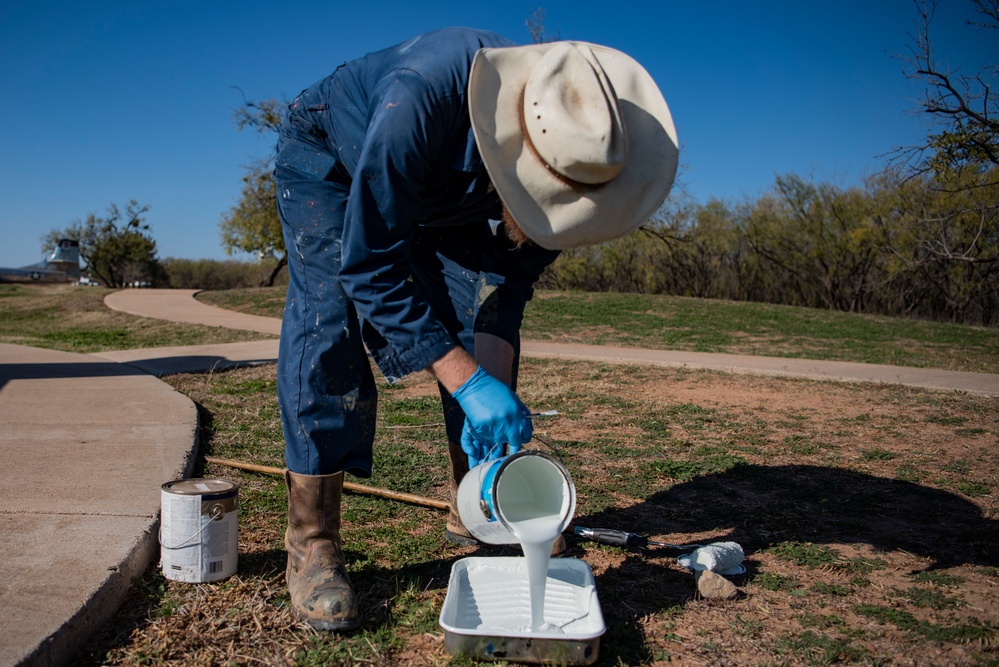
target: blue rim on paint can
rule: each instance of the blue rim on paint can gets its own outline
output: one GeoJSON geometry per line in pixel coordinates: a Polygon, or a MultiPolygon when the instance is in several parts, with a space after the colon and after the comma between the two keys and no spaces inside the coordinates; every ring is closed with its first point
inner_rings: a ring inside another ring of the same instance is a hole
{"type": "Polygon", "coordinates": [[[481,488],[481,496],[482,500],[487,506],[489,513],[488,522],[498,521],[498,515],[494,506],[494,491],[496,486],[494,481],[500,469],[509,457],[508,455],[494,460],[483,476],[481,488]]]}
{"type": "Polygon", "coordinates": [[[498,486],[497,479],[502,470],[518,458],[530,456],[535,456],[547,459],[555,463],[561,469],[566,480],[571,484],[568,473],[557,459],[543,452],[535,450],[521,450],[516,453],[500,457],[492,461],[481,477],[481,504],[485,514],[487,510],[488,522],[495,522],[501,520],[494,504],[494,496],[498,486]]]}

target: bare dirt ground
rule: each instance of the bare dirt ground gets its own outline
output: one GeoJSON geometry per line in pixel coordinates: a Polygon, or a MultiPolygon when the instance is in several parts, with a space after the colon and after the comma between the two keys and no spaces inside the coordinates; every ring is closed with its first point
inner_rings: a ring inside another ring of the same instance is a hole
{"type": "MultiPolygon", "coordinates": [[[[520,392],[533,410],[559,409],[560,416],[538,423],[536,433],[561,457],[573,475],[579,499],[574,525],[628,530],[672,543],[736,540],[747,551],[747,574],[736,581],[742,595],[735,601],[707,601],[696,594],[692,575],[677,564],[675,550],[630,550],[571,539],[567,556],[585,560],[593,569],[607,629],[600,646],[600,665],[997,665],[999,608],[999,399],[885,386],[851,385],[704,372],[533,360],[525,363],[520,392]]],[[[470,664],[447,654],[438,620],[451,562],[479,551],[445,544],[441,514],[352,495],[345,499],[345,535],[348,563],[365,611],[362,632],[341,638],[315,633],[290,619],[283,591],[281,482],[210,466],[207,475],[236,479],[248,501],[240,518],[240,574],[224,584],[193,586],[166,582],[152,573],[113,631],[88,654],[103,664],[348,664],[421,665],[470,664]]],[[[211,415],[211,452],[274,465],[280,453],[273,403],[273,367],[171,380],[211,415]],[[260,447],[247,449],[247,429],[262,431],[260,447]],[[260,387],[256,394],[239,393],[236,387],[260,387]]],[[[386,469],[399,457],[405,470],[370,480],[371,484],[446,498],[440,431],[403,428],[388,415],[410,415],[416,424],[435,422],[435,383],[427,376],[416,376],[383,391],[378,443],[386,469]],[[431,478],[404,489],[414,468],[431,478]]]]}
{"type": "MultiPolygon", "coordinates": [[[[609,489],[614,506],[576,519],[582,525],[626,527],[671,543],[732,539],[747,548],[749,573],[740,583],[743,596],[733,603],[697,600],[688,577],[679,576],[671,554],[585,553],[600,582],[636,579],[628,588],[646,591],[642,596],[604,602],[613,614],[636,620],[653,658],[668,657],[685,664],[995,664],[994,631],[999,621],[999,514],[995,500],[997,423],[994,400],[983,403],[889,387],[868,387],[691,373],[684,378],[665,383],[636,381],[651,415],[682,405],[696,419],[673,418],[669,437],[680,449],[717,448],[707,458],[740,452],[746,463],[677,483],[666,474],[659,490],[641,499],[609,489]],[[975,632],[980,623],[993,632],[975,632]]],[[[637,459],[621,466],[620,480],[649,463],[637,459]]],[[[584,429],[566,436],[585,441],[596,434],[584,429]]],[[[608,462],[597,460],[583,474],[596,474],[608,462]]]]}

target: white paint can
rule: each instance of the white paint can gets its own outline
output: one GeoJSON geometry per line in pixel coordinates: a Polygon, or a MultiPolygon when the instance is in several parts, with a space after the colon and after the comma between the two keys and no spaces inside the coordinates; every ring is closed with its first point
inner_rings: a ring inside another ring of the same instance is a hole
{"type": "Polygon", "coordinates": [[[160,528],[161,562],[163,574],[169,580],[193,583],[211,582],[227,578],[237,572],[238,488],[231,482],[215,479],[193,478],[165,483],[161,488],[161,515],[160,528]]]}
{"type": "Polygon", "coordinates": [[[567,470],[556,458],[537,450],[521,450],[515,454],[479,464],[466,473],[459,486],[456,502],[459,515],[465,528],[480,541],[491,544],[516,544],[520,541],[509,524],[537,517],[560,517],[560,532],[570,523],[574,514],[576,500],[575,487],[567,470]]]}

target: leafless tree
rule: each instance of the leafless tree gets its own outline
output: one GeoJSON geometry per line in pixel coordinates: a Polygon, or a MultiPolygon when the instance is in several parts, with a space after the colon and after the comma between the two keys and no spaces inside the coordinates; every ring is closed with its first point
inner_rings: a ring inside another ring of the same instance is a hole
{"type": "Polygon", "coordinates": [[[551,35],[546,34],[546,30],[544,24],[546,17],[546,12],[541,6],[534,10],[529,18],[524,21],[531,35],[533,43],[538,44],[560,40],[558,33],[551,35]]]}
{"type": "MultiPolygon", "coordinates": [[[[940,130],[929,134],[924,144],[898,149],[895,153],[895,161],[904,165],[912,175],[948,176],[967,169],[986,171],[999,165],[999,101],[995,88],[999,66],[983,65],[977,72],[963,71],[963,66],[952,67],[942,64],[931,29],[937,9],[937,0],[915,0],[918,19],[916,33],[912,36],[908,56],[902,57],[907,78],[923,83],[924,91],[919,110],[931,116],[940,130]]],[[[993,40],[999,38],[999,0],[970,0],[975,17],[964,21],[971,32],[991,31],[993,40]]],[[[978,182],[976,188],[995,183],[994,179],[984,183],[978,182]]]]}

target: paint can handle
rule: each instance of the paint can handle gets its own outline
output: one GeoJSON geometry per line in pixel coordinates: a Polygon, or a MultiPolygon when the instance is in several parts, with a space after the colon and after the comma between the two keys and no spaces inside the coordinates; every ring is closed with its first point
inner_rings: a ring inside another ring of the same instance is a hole
{"type": "Polygon", "coordinates": [[[200,529],[192,536],[184,540],[175,546],[168,546],[162,543],[162,523],[158,532],[158,538],[162,547],[168,550],[173,550],[178,549],[187,545],[193,540],[201,535],[201,534],[212,522],[220,520],[224,517],[225,511],[221,504],[216,503],[211,509],[210,520],[202,525],[200,529]]]}

